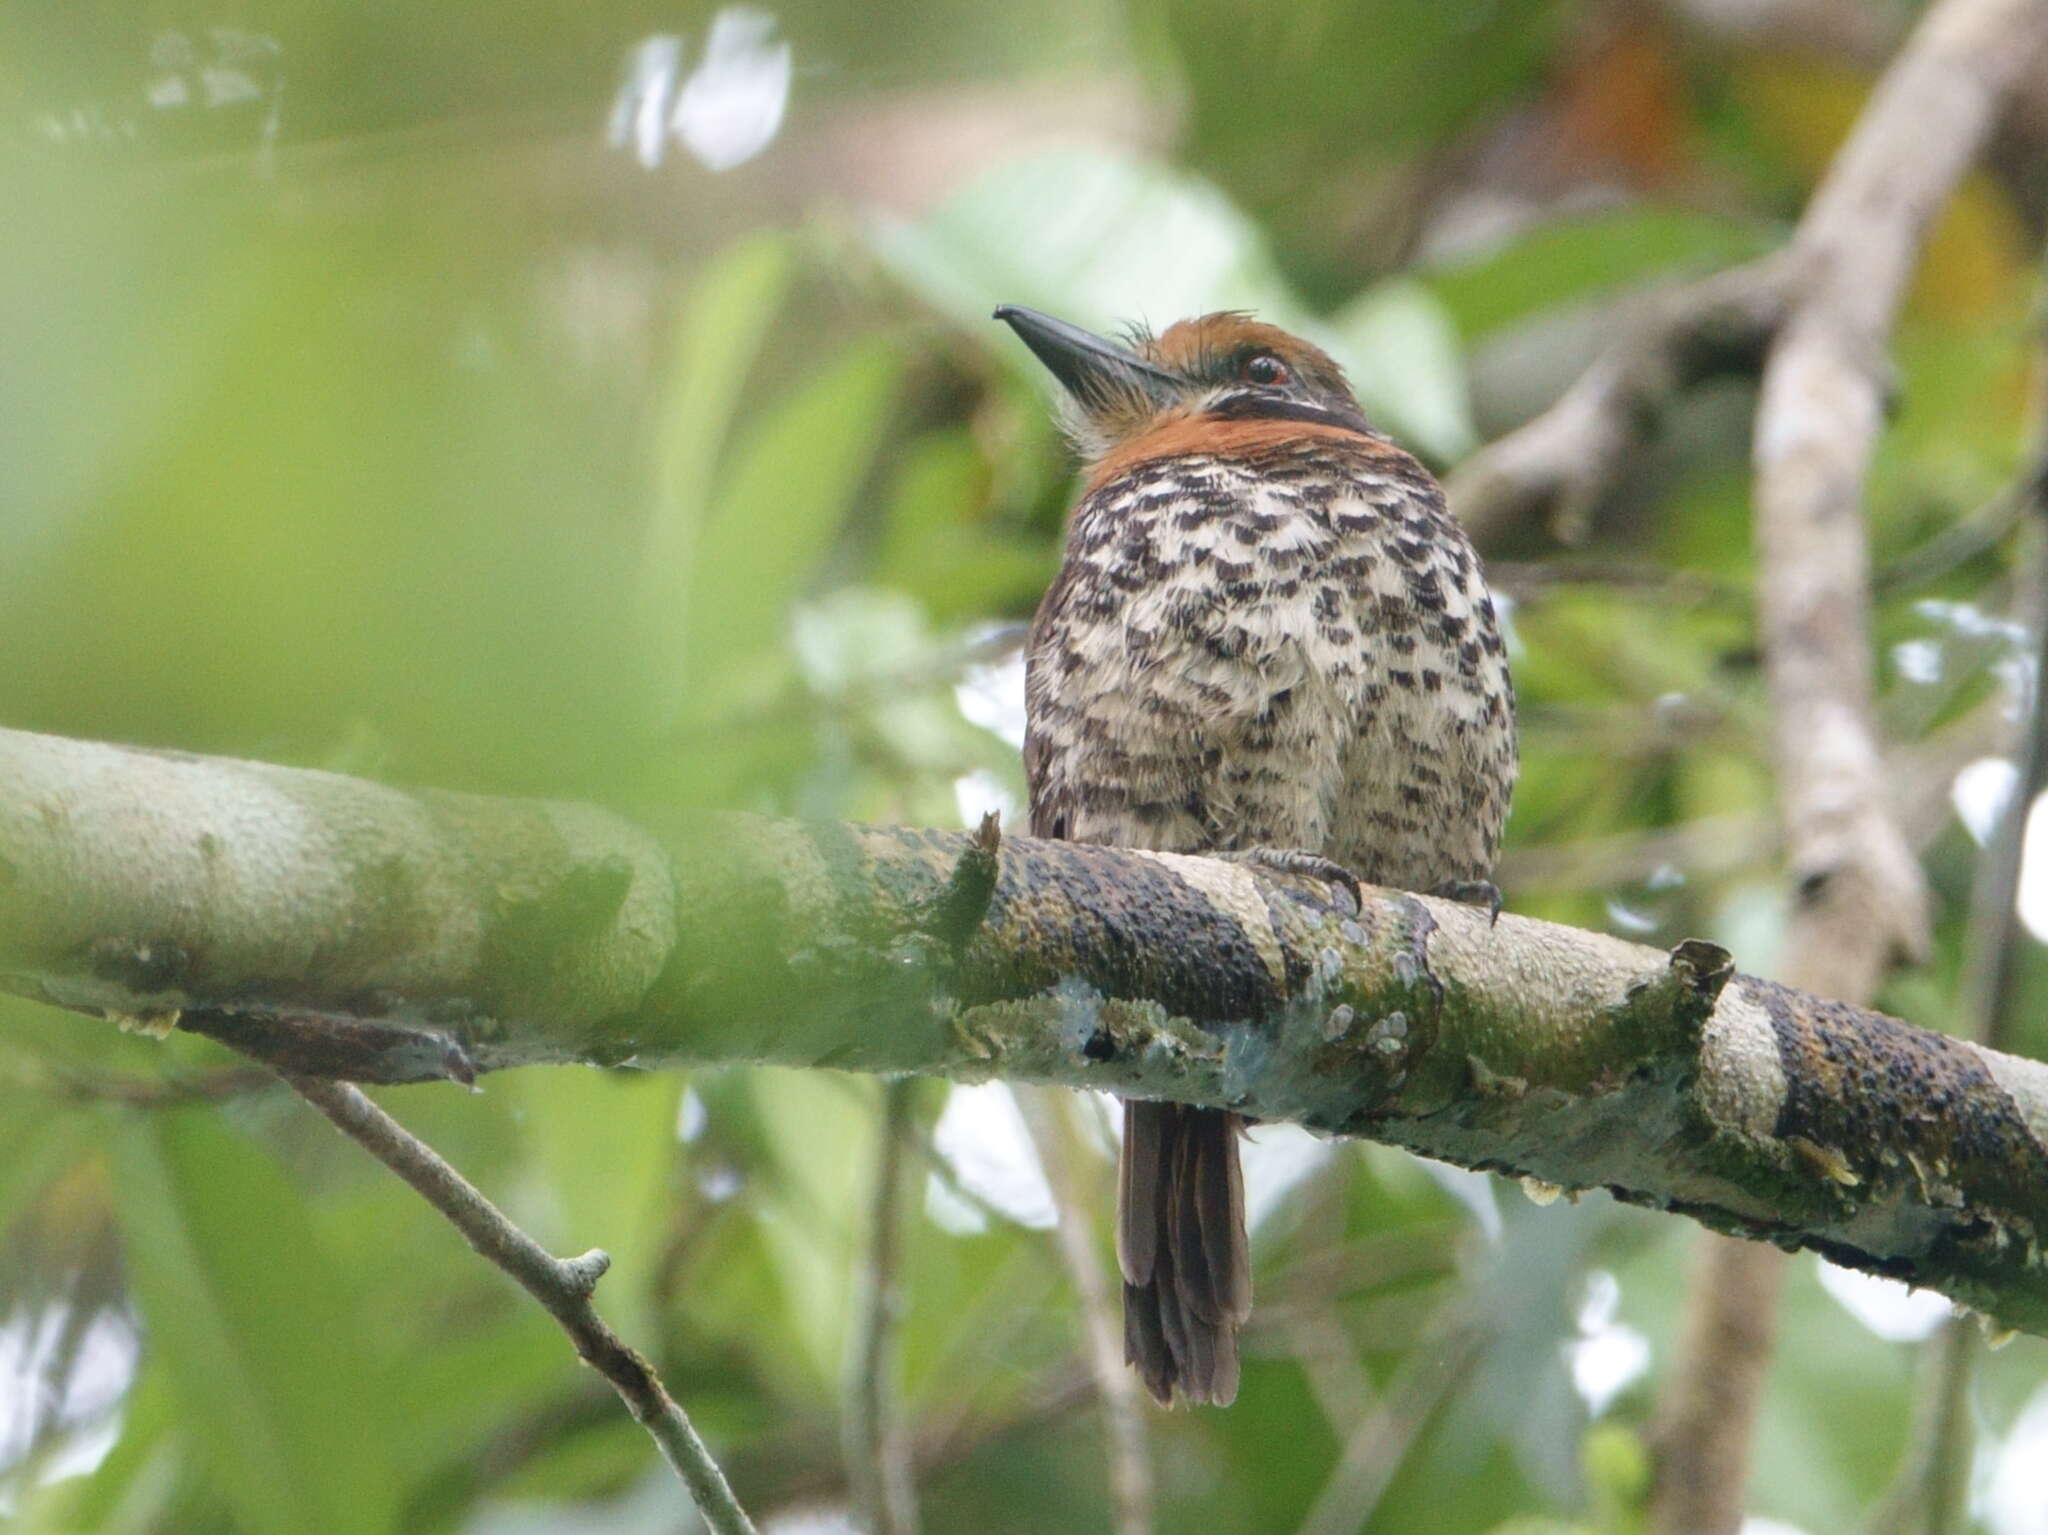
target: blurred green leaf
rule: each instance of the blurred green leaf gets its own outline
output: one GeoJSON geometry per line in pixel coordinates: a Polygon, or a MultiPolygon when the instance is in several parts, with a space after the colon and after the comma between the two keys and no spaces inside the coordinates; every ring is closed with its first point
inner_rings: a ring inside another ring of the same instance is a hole
{"type": "Polygon", "coordinates": [[[168,1371],[145,1364],[119,1409],[118,1436],[103,1461],[86,1473],[44,1485],[22,1510],[20,1528],[24,1535],[156,1535],[165,1530],[187,1527],[175,1515],[182,1473],[191,1470],[176,1436],[176,1409],[168,1383],[168,1371]]]}
{"type": "Polygon", "coordinates": [[[514,1099],[533,1173],[545,1200],[529,1228],[551,1250],[572,1254],[600,1246],[613,1257],[604,1285],[606,1316],[627,1338],[646,1338],[650,1332],[646,1308],[654,1264],[673,1227],[678,1196],[676,1118],[684,1080],[680,1073],[565,1069],[519,1072],[506,1085],[514,1099]]]}
{"type": "MultiPolygon", "coordinates": [[[[466,1487],[469,1466],[499,1437],[518,1432],[520,1423],[546,1411],[589,1379],[557,1324],[523,1295],[508,1294],[487,1327],[435,1328],[405,1359],[408,1390],[388,1404],[395,1470],[401,1484],[413,1490],[453,1473],[466,1487]]],[[[464,1247],[461,1256],[482,1285],[510,1289],[510,1283],[464,1247]]],[[[600,1303],[607,1320],[615,1320],[622,1309],[607,1292],[600,1303]]],[[[448,1230],[447,1240],[460,1246],[460,1238],[448,1230]]]]}
{"type": "Polygon", "coordinates": [[[1422,269],[1418,277],[1439,297],[1468,344],[1555,306],[1585,300],[1652,279],[1692,275],[1739,263],[1763,252],[1781,232],[1679,208],[1632,207],[1609,212],[1563,218],[1538,224],[1482,251],[1422,269]]]}
{"type": "Polygon", "coordinates": [[[793,269],[793,248],[786,234],[764,230],[747,235],[719,252],[698,276],[680,310],[656,439],[656,489],[640,557],[638,595],[653,654],[670,661],[683,652],[698,541],[714,502],[714,472],[764,338],[787,293],[793,269]]]}
{"type": "Polygon", "coordinates": [[[980,1411],[999,1412],[1012,1407],[1032,1382],[1034,1370],[1079,1346],[1081,1322],[1051,1249],[1052,1234],[1028,1230],[996,1218],[981,1232],[962,1233],[940,1226],[926,1214],[928,1178],[912,1178],[905,1206],[905,1292],[908,1302],[899,1337],[904,1397],[921,1412],[943,1413],[969,1402],[980,1411]]]}
{"type": "MultiPolygon", "coordinates": [[[[93,1136],[95,1122],[75,1106],[60,1105],[43,1094],[0,1088],[0,1101],[6,1108],[0,1115],[0,1234],[6,1234],[49,1184],[84,1157],[97,1154],[93,1136]]],[[[7,1295],[0,1290],[0,1314],[6,1309],[7,1295]]],[[[0,1276],[8,1276],[7,1265],[0,1263],[0,1276]]]]}
{"type": "Polygon", "coordinates": [[[791,607],[836,539],[849,507],[881,444],[883,424],[901,371],[897,350],[880,338],[856,344],[803,382],[791,395],[768,410],[735,445],[712,511],[698,536],[685,603],[684,672],[691,715],[714,718],[722,706],[760,684],[757,674],[787,620],[791,607]]]}
{"type": "Polygon", "coordinates": [[[1497,104],[1539,68],[1557,5],[1553,0],[1502,0],[1483,7],[1438,4],[1433,0],[1384,0],[1370,8],[1323,0],[1252,10],[1220,0],[1166,0],[1157,7],[1189,75],[1197,142],[1211,154],[1235,144],[1238,161],[1266,168],[1282,189],[1291,189],[1295,177],[1367,150],[1398,153],[1445,133],[1468,114],[1497,104]]]}
{"type": "MultiPolygon", "coordinates": [[[[662,1476],[661,1495],[652,1501],[659,1520],[648,1533],[673,1527],[678,1521],[674,1483],[650,1466],[645,1432],[626,1415],[618,1413],[586,1424],[579,1433],[553,1436],[535,1447],[535,1454],[507,1479],[501,1491],[506,1498],[530,1500],[521,1511],[546,1522],[540,1527],[551,1530],[589,1528],[593,1535],[612,1527],[603,1508],[579,1510],[558,1500],[576,1499],[601,1500],[643,1477],[662,1476]]],[[[693,1523],[682,1526],[686,1531],[702,1528],[693,1523]]]]}
{"type": "Polygon", "coordinates": [[[1751,1486],[1755,1510],[1818,1531],[1852,1528],[1883,1488],[1905,1442],[1913,1373],[1913,1350],[1875,1337],[1819,1286],[1817,1257],[1802,1254],[1791,1262],[1783,1294],[1776,1357],[1757,1425],[1751,1486]]]}
{"type": "Polygon", "coordinates": [[[1425,285],[1411,280],[1389,279],[1364,293],[1328,320],[1338,344],[1334,351],[1345,361],[1360,401],[1399,401],[1389,420],[1399,423],[1399,433],[1439,459],[1455,459],[1470,451],[1477,443],[1458,334],[1444,306],[1425,285]]]}
{"type": "Polygon", "coordinates": [[[1604,1422],[1590,1425],[1583,1438],[1580,1457],[1590,1496],[1601,1513],[1603,1527],[1616,1532],[1630,1528],[1634,1512],[1645,1502],[1652,1484],[1654,1466],[1651,1451],[1640,1433],[1620,1423],[1604,1422]]]}
{"type": "MultiPolygon", "coordinates": [[[[990,466],[970,432],[956,429],[926,434],[912,441],[898,457],[887,497],[886,517],[872,566],[876,581],[913,593],[941,621],[976,618],[1028,608],[1047,585],[1056,566],[1054,553],[1042,536],[1028,537],[989,518],[990,466]]],[[[1036,417],[1045,418],[1034,395],[1031,408],[1036,417]]]]}
{"type": "MultiPolygon", "coordinates": [[[[1156,0],[1146,9],[1171,52],[1186,161],[1221,184],[1270,231],[1294,272],[1331,302],[1399,238],[1410,211],[1412,159],[1490,118],[1512,111],[1541,86],[1559,16],[1571,13],[1559,0],[1496,0],[1486,5],[1444,4],[1437,0],[1385,0],[1370,6],[1331,0],[1252,8],[1223,0],[1156,0]],[[1391,240],[1376,226],[1383,220],[1394,228],[1391,240]]],[[[1441,167],[1420,172],[1433,181],[1441,167]]]]}
{"type": "Polygon", "coordinates": [[[391,1480],[381,1354],[363,1330],[347,1280],[321,1249],[297,1192],[257,1145],[228,1131],[212,1109],[181,1109],[132,1123],[116,1138],[116,1181],[128,1258],[145,1326],[145,1347],[168,1368],[182,1429],[208,1462],[245,1528],[284,1535],[378,1535],[393,1528],[397,1489],[391,1480]]]}
{"type": "Polygon", "coordinates": [[[879,1122],[874,1085],[816,1072],[756,1070],[748,1075],[749,1097],[771,1159],[771,1187],[762,1191],[757,1207],[763,1242],[775,1264],[786,1309],[784,1318],[808,1362],[816,1390],[831,1391],[840,1377],[844,1358],[853,1262],[867,1225],[867,1203],[879,1122]]]}
{"type": "Polygon", "coordinates": [[[871,233],[878,252],[903,282],[1019,368],[1037,372],[1028,355],[987,318],[995,303],[1020,303],[1105,332],[1136,321],[1158,328],[1178,319],[1219,309],[1243,309],[1325,346],[1350,372],[1367,412],[1431,457],[1452,458],[1472,443],[1461,369],[1445,339],[1432,298],[1407,283],[1360,302],[1340,320],[1322,321],[1309,314],[1282,276],[1255,224],[1212,185],[1166,167],[1100,154],[1066,151],[1032,156],[995,167],[919,221],[879,220],[871,233]],[[1423,370],[1413,379],[1375,357],[1376,346],[1423,370]]]}

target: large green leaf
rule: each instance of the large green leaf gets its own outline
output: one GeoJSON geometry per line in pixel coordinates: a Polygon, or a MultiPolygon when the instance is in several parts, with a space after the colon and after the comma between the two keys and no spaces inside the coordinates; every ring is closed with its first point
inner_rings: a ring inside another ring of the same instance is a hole
{"type": "MultiPolygon", "coordinates": [[[[483,1327],[440,1328],[411,1352],[403,1367],[408,1389],[403,1399],[391,1405],[395,1466],[403,1483],[420,1489],[403,1510],[411,1523],[446,1503],[472,1495],[473,1464],[523,1424],[560,1408],[575,1390],[594,1384],[558,1326],[523,1294],[505,1295],[502,1310],[483,1327]]],[[[493,1271],[479,1275],[480,1282],[510,1290],[510,1282],[493,1271]]],[[[616,1314],[612,1299],[600,1286],[598,1305],[608,1319],[616,1314]]],[[[481,1262],[465,1250],[462,1255],[471,1267],[481,1269],[481,1262]]],[[[460,1243],[451,1229],[447,1240],[460,1243]]]]}
{"type": "Polygon", "coordinates": [[[116,1179],[127,1254],[145,1328],[145,1347],[166,1366],[182,1432],[197,1448],[245,1530],[272,1535],[379,1535],[393,1528],[396,1490],[390,1477],[382,1364],[357,1312],[351,1285],[322,1249],[297,1190],[255,1144],[228,1131],[215,1110],[198,1108],[167,1113],[127,1125],[116,1139],[116,1179]]]}

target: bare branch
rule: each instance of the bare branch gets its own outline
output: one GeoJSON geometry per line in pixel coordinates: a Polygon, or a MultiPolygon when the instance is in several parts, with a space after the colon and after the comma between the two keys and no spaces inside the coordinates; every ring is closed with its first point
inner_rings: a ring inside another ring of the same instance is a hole
{"type": "Polygon", "coordinates": [[[1649,1527],[1657,1531],[1733,1532],[1741,1522],[1755,1425],[1774,1350],[1777,1318],[1786,1265],[1784,1254],[1761,1246],[1709,1236],[1695,1244],[1674,1363],[1662,1387],[1651,1438],[1655,1452],[1655,1475],[1649,1527]]]}
{"type": "MultiPolygon", "coordinates": [[[[1691,877],[1714,877],[1765,864],[1781,848],[1780,828],[1762,811],[1739,811],[1700,817],[1694,821],[1581,839],[1529,845],[1506,850],[1499,866],[1500,884],[1518,893],[1545,890],[1600,890],[1652,880],[1661,870],[1676,869],[1691,877]]],[[[1887,752],[1885,775],[1890,811],[1914,850],[1923,850],[1955,821],[1951,792],[1956,775],[1973,760],[2011,748],[2013,730],[2005,715],[2005,701],[1993,698],[1926,737],[1887,752]]]]}
{"type": "Polygon", "coordinates": [[[894,1389],[896,1337],[903,1304],[898,1274],[903,1222],[904,1150],[914,1131],[915,1078],[899,1077],[884,1083],[866,1259],[857,1277],[843,1419],[843,1446],[850,1494],[863,1528],[873,1535],[916,1535],[918,1516],[907,1446],[894,1389]]]}
{"type": "Polygon", "coordinates": [[[1616,342],[1543,414],[1468,458],[1446,481],[1447,496],[1462,525],[1483,546],[1536,513],[1548,513],[1553,530],[1567,542],[1576,541],[1633,452],[1654,433],[1665,412],[1683,393],[1715,375],[1754,369],[1791,299],[1793,268],[1781,254],[1655,296],[1616,342]]]}
{"type": "MultiPolygon", "coordinates": [[[[2048,345],[2036,349],[2034,387],[2034,443],[2023,474],[2000,499],[2028,517],[2027,567],[2022,604],[2036,640],[2031,694],[2025,708],[2027,724],[2015,785],[1986,841],[1975,871],[1961,991],[1964,1034],[1994,1048],[2011,1038],[2017,1008],[2020,952],[2018,901],[2026,825],[2032,808],[2048,786],[2048,717],[2041,682],[2048,664],[2048,345]]],[[[1969,1468],[1976,1430],[1968,1406],[1968,1390],[1980,1349],[1967,1318],[1950,1318],[1925,1348],[1907,1450],[1895,1482],[1869,1525],[1872,1535],[1954,1535],[1966,1526],[1969,1468]]]]}
{"type": "Polygon", "coordinates": [[[1895,22],[1889,9],[1869,5],[1863,0],[1666,0],[1663,8],[1714,36],[1747,45],[1815,55],[1822,58],[1876,68],[1890,55],[1897,40],[1895,22]]]}
{"type": "Polygon", "coordinates": [[[611,1260],[598,1249],[569,1260],[555,1258],[527,1236],[435,1152],[404,1129],[357,1088],[341,1082],[290,1076],[286,1079],[310,1103],[412,1187],[460,1231],[476,1251],[512,1277],[558,1321],[581,1357],[609,1382],[679,1475],[715,1535],[754,1535],[754,1526],[735,1499],[723,1474],[680,1407],[645,1360],[622,1341],[596,1313],[589,1299],[611,1260]]]}
{"type": "MultiPolygon", "coordinates": [[[[1893,963],[1922,957],[1930,944],[1928,900],[1920,864],[1889,804],[1872,708],[1875,669],[1870,630],[1870,561],[1860,501],[1890,387],[1885,350],[1925,233],[1982,147],[2003,101],[2048,38],[2048,9],[2033,0],[1942,0],[1920,24],[1885,75],[1809,203],[1788,253],[1798,287],[1765,359],[1754,438],[1759,614],[1786,852],[1798,896],[1786,941],[1786,971],[1795,984],[1855,1003],[1869,1002],[1893,963]]],[[[1649,1527],[1673,1535],[1723,1535],[1740,1525],[1751,1432],[1771,1344],[1780,1265],[1758,1253],[1710,1246],[1690,1295],[1685,1342],[1660,1413],[1660,1459],[1649,1527]]]]}
{"type": "MultiPolygon", "coordinates": [[[[1794,312],[1812,317],[1816,294],[1848,294],[1868,349],[1845,363],[1877,373],[1900,281],[1909,273],[1927,219],[1942,206],[1962,169],[1974,160],[2017,86],[2032,86],[2041,29],[2026,0],[1944,6],[1941,27],[1922,26],[1885,78],[1887,89],[1905,88],[1899,100],[1874,96],[1854,141],[1839,156],[1789,249],[1651,297],[1623,326],[1621,337],[1543,414],[1470,457],[1446,482],[1451,505],[1481,545],[1536,515],[1547,515],[1558,537],[1574,542],[1633,452],[1654,435],[1666,410],[1682,393],[1713,376],[1752,372],[1794,312]],[[2002,56],[1986,41],[2007,28],[2002,56]],[[1857,243],[1866,231],[1876,236],[1867,249],[1857,243]]],[[[1804,0],[1788,5],[1736,7],[1714,0],[1671,0],[1672,6],[1726,34],[1758,26],[1864,59],[1882,55],[1889,23],[1873,22],[1852,3],[1804,0]]]]}
{"type": "Polygon", "coordinates": [[[1756,436],[1760,617],[1777,733],[1781,804],[1793,868],[1802,892],[1800,922],[1813,932],[1795,947],[1828,969],[1803,978],[1834,995],[1867,998],[1892,957],[1925,951],[1926,904],[1916,861],[1885,811],[1879,751],[1870,719],[1869,564],[1859,501],[1891,381],[1884,361],[1887,338],[1926,231],[1981,147],[2001,102],[2048,38],[2048,12],[2030,0],[1947,0],[1928,15],[1885,77],[1808,207],[1792,246],[1801,274],[1799,299],[1771,349],[1763,377],[1756,436]]]}
{"type": "Polygon", "coordinates": [[[1018,1094],[1019,1106],[1043,1166],[1057,1211],[1056,1236],[1078,1299],[1090,1368],[1105,1420],[1110,1485],[1116,1512],[1115,1535],[1150,1535],[1152,1524],[1152,1475],[1137,1377],[1123,1358],[1122,1333],[1109,1277],[1096,1243],[1107,1224],[1085,1192],[1075,1156],[1073,1112],[1087,1101],[1026,1088],[1018,1094]]]}

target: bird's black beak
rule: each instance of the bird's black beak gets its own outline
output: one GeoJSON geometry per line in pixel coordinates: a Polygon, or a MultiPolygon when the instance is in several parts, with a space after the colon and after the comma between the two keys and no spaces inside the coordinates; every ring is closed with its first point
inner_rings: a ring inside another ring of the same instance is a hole
{"type": "Polygon", "coordinates": [[[1083,407],[1097,407],[1138,394],[1163,407],[1172,403],[1183,390],[1182,382],[1172,374],[1113,342],[1049,315],[1020,306],[1004,305],[994,309],[993,318],[1008,323],[1059,382],[1083,407]]]}

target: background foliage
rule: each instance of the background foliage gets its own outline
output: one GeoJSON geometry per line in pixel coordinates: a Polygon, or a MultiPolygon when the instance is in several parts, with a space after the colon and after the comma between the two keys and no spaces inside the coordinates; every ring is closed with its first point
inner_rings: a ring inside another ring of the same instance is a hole
{"type": "MultiPolygon", "coordinates": [[[[1776,244],[1868,87],[1869,53],[1722,34],[1704,4],[1316,0],[1254,9],[1208,0],[744,6],[289,0],[201,7],[8,0],[0,31],[0,720],[13,726],[314,764],[439,786],[946,824],[1017,799],[1015,632],[1053,569],[1071,468],[1048,422],[1044,379],[987,310],[1020,301],[1096,326],[1238,305],[1317,337],[1347,364],[1370,413],[1441,469],[1550,402],[1642,292],[1776,244]]],[[[0,999],[0,1505],[34,1531],[673,1530],[674,1490],[640,1434],[542,1318],[405,1191],[290,1100],[195,1039],[145,1040],[0,999]]],[[[1672,1345],[1688,1227],[1593,1198],[1539,1210],[1510,1186],[1271,1129],[1252,1147],[1260,1293],[1241,1402],[1229,1412],[1152,1417],[1162,1531],[1629,1531],[1643,1487],[1645,1418],[1672,1345]],[[1401,1436],[1356,1437],[1381,1396],[1403,1406],[1401,1436]]],[[[877,1084],[823,1074],[546,1071],[384,1099],[556,1250],[610,1249],[605,1311],[656,1360],[770,1528],[838,1529],[837,1404],[879,1125],[877,1084]]],[[[1744,384],[1701,390],[1586,530],[1516,528],[1487,552],[1511,616],[1527,756],[1502,883],[1516,909],[1664,943],[1709,935],[1768,973],[1783,908],[1751,617],[1744,384]]],[[[1937,1028],[1950,1017],[1973,839],[2024,654],[1996,501],[2023,443],[2038,189],[2009,162],[1973,183],[1936,238],[1897,343],[1898,407],[1869,495],[1884,647],[1883,712],[1943,910],[1937,959],[1894,984],[1886,1005],[1937,1028]]],[[[929,1530],[1105,1529],[1102,1441],[1042,1185],[1005,1093],[921,1086],[900,1372],[929,1530]]],[[[1794,1274],[1753,1496],[1760,1513],[1815,1532],[1849,1529],[1880,1492],[1904,1440],[1914,1336],[1943,1312],[1845,1282],[1803,1259],[1794,1274]]],[[[1978,1375],[1979,1517],[1999,1535],[2048,1530],[2048,1344],[2023,1338],[1978,1375]]],[[[1107,1134],[1086,1165],[1106,1197],[1107,1134]]]]}

